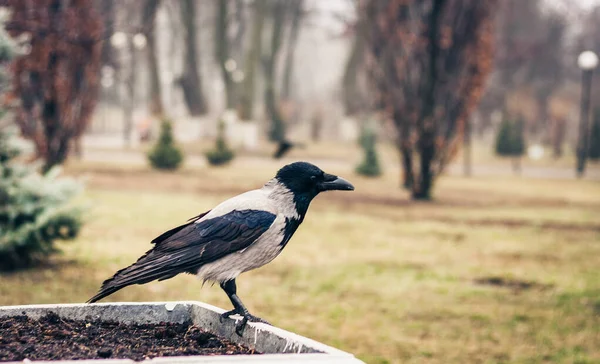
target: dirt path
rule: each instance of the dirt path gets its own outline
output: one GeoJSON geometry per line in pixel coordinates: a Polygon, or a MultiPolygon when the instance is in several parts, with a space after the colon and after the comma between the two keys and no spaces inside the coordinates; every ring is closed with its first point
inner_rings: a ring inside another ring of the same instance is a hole
{"type": "MultiPolygon", "coordinates": [[[[138,151],[88,149],[84,152],[83,161],[111,163],[140,166],[147,164],[146,156],[142,153],[138,151]]],[[[569,168],[553,167],[536,167],[531,166],[523,168],[522,177],[528,178],[545,179],[574,179],[575,175],[573,170],[569,168]]],[[[472,175],[476,177],[505,176],[513,175],[510,165],[503,166],[499,165],[474,165],[472,175]]],[[[296,160],[296,158],[286,158],[279,160],[254,156],[245,156],[241,155],[237,157],[242,160],[245,165],[267,165],[272,164],[274,168],[280,165],[291,162],[296,160]]],[[[323,158],[317,159],[312,158],[310,161],[320,166],[324,169],[353,170],[353,164],[345,160],[323,158]]],[[[206,166],[206,162],[203,156],[197,155],[186,155],[185,165],[193,167],[202,167],[206,166]]],[[[459,176],[463,174],[462,164],[458,163],[453,163],[447,167],[447,174],[459,176]]],[[[600,168],[589,168],[584,179],[600,181],[600,168]]],[[[396,174],[400,171],[394,166],[385,166],[390,173],[396,174]]]]}

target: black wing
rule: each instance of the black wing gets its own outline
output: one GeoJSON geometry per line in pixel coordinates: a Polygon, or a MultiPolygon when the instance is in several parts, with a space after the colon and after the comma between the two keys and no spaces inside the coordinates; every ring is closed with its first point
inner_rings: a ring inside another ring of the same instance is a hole
{"type": "Polygon", "coordinates": [[[273,213],[257,210],[234,211],[227,214],[200,222],[194,223],[198,218],[179,227],[170,230],[153,240],[155,247],[147,252],[132,265],[119,271],[111,278],[104,282],[98,293],[87,302],[95,302],[127,286],[134,284],[143,284],[155,280],[165,280],[184,272],[195,273],[204,264],[209,263],[234,252],[245,249],[260,237],[271,225],[276,217],[273,213]]]}
{"type": "Polygon", "coordinates": [[[211,211],[212,210],[210,210],[189,219],[187,223],[174,228],[167,231],[162,234],[151,241],[152,244],[157,244],[165,240],[179,232],[203,217],[211,211]]]}

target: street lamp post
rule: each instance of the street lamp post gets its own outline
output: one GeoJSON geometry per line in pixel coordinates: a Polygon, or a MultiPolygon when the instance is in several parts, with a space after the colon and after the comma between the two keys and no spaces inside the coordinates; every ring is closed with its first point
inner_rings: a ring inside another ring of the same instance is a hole
{"type": "Polygon", "coordinates": [[[580,119],[579,134],[577,149],[577,164],[576,169],[577,177],[581,178],[584,174],[586,161],[589,147],[589,122],[591,102],[591,90],[593,73],[598,64],[598,57],[593,51],[584,51],[579,56],[577,60],[578,66],[582,71],[582,81],[580,119]]]}

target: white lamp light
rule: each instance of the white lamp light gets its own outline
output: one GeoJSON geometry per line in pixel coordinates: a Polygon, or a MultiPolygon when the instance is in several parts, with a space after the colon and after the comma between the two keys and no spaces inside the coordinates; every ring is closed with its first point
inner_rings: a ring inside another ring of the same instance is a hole
{"type": "Polygon", "coordinates": [[[579,68],[585,71],[587,71],[592,70],[596,68],[598,64],[598,56],[592,51],[584,51],[578,56],[577,63],[579,68]]]}
{"type": "Polygon", "coordinates": [[[544,149],[541,145],[537,144],[530,146],[527,151],[529,158],[535,160],[539,160],[543,158],[544,154],[544,149]]]}
{"type": "Polygon", "coordinates": [[[225,65],[224,63],[225,68],[228,72],[232,72],[237,69],[237,64],[235,60],[231,59],[227,59],[229,60],[226,60],[225,65]]]}
{"type": "Polygon", "coordinates": [[[113,47],[117,49],[123,49],[125,46],[127,41],[127,37],[125,33],[121,32],[116,32],[110,37],[110,42],[113,47]]]}
{"type": "Polygon", "coordinates": [[[144,34],[140,33],[138,33],[134,35],[132,40],[133,42],[134,47],[139,50],[143,49],[146,45],[147,44],[147,40],[144,34]]]}

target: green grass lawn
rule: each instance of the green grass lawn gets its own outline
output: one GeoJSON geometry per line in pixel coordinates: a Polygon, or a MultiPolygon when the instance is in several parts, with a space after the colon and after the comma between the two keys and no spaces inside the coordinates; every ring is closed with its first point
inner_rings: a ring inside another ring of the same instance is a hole
{"type": "MultiPolygon", "coordinates": [[[[252,312],[276,325],[355,354],[368,363],[541,363],[600,363],[600,183],[587,181],[555,181],[512,178],[443,178],[437,183],[435,203],[411,203],[405,192],[397,189],[396,175],[374,180],[360,178],[343,171],[334,171],[356,183],[355,193],[334,192],[315,199],[304,223],[280,257],[267,266],[239,277],[237,291],[252,312]]],[[[63,252],[46,265],[31,270],[0,276],[0,305],[81,302],[91,297],[105,278],[132,262],[150,247],[149,240],[236,193],[258,186],[274,173],[272,166],[250,167],[234,163],[233,168],[210,170],[186,170],[172,174],[157,173],[146,169],[76,166],[69,173],[88,177],[88,189],[81,201],[90,205],[86,225],[76,241],[62,244],[63,252]]],[[[106,300],[117,301],[200,300],[229,309],[230,303],[220,288],[204,285],[193,276],[183,275],[167,281],[126,288],[106,300]]]]}

